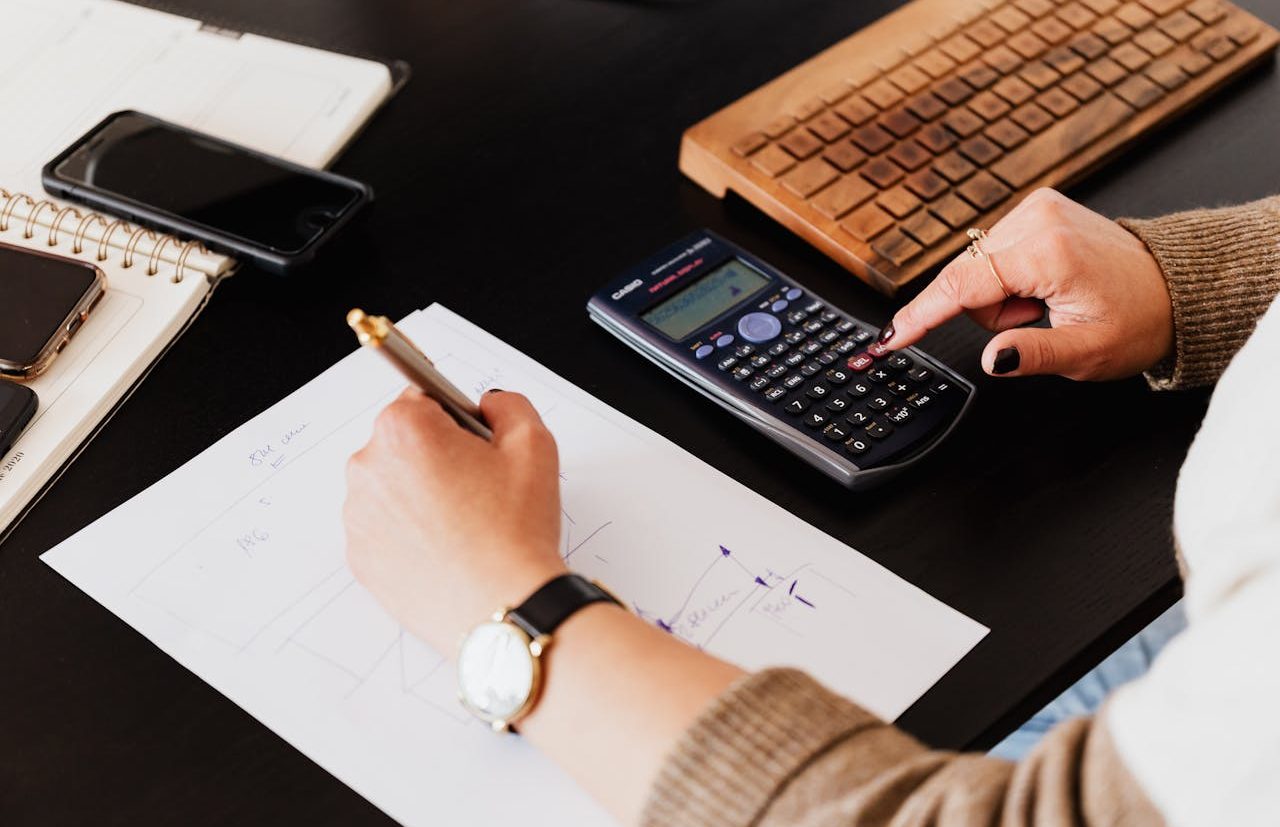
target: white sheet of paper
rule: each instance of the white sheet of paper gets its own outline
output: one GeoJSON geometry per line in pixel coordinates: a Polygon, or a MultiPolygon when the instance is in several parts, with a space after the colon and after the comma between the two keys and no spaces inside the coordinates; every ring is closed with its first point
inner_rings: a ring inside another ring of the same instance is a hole
{"type": "MultiPolygon", "coordinates": [[[[496,736],[459,708],[447,660],[404,632],[353,579],[343,561],[344,461],[367,440],[375,414],[401,390],[404,381],[373,353],[360,350],[217,443],[171,475],[43,556],[47,563],[337,777],[404,824],[607,825],[612,821],[558,769],[517,737],[496,736]]],[[[897,718],[983,637],[988,630],[712,468],[437,304],[405,320],[402,327],[459,387],[476,396],[494,385],[528,394],[557,437],[562,459],[563,553],[574,568],[609,585],[642,616],[693,644],[751,669],[774,665],[797,665],[887,719],[897,718]]]]}

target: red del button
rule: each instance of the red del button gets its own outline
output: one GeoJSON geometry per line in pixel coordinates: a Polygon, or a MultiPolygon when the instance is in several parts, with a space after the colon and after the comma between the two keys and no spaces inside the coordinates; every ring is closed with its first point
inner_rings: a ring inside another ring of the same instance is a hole
{"type": "Polygon", "coordinates": [[[847,363],[848,368],[854,371],[862,372],[870,368],[874,363],[873,357],[866,353],[862,353],[850,359],[847,363]]]}

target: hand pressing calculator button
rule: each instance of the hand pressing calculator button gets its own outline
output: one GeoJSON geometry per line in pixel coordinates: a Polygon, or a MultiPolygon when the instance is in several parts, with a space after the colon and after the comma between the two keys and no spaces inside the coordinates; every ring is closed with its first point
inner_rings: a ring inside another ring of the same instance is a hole
{"type": "Polygon", "coordinates": [[[812,465],[851,488],[865,487],[911,467],[948,435],[970,405],[975,389],[965,378],[913,347],[894,352],[873,342],[875,327],[846,315],[758,258],[705,230],[655,254],[602,289],[587,304],[592,319],[641,354],[812,465]]]}

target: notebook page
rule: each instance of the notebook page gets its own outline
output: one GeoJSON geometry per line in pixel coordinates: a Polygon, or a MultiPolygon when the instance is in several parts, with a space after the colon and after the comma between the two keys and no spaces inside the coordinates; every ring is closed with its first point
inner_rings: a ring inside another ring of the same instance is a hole
{"type": "MultiPolygon", "coordinates": [[[[0,109],[11,116],[0,134],[0,187],[42,198],[41,171],[44,165],[111,112],[135,109],[317,169],[327,166],[390,93],[392,84],[389,68],[379,63],[247,34],[237,37],[201,29],[201,22],[111,0],[0,0],[0,18],[8,35],[0,52],[0,109]]],[[[188,265],[214,275],[229,266],[224,257],[195,255],[188,265]]],[[[48,228],[57,210],[44,210],[35,223],[48,228]]],[[[88,229],[88,238],[96,244],[104,228],[95,224],[88,229]]],[[[129,235],[116,232],[111,245],[123,249],[129,235]]],[[[171,245],[163,253],[164,260],[175,263],[179,250],[171,245]]],[[[144,257],[151,252],[151,241],[144,241],[138,249],[144,257]]],[[[25,220],[29,205],[17,206],[15,215],[25,220]]]]}
{"type": "MultiPolygon", "coordinates": [[[[404,380],[376,354],[362,349],[238,429],[167,478],[45,555],[46,562],[183,664],[400,822],[411,825],[445,824],[604,825],[613,822],[566,777],[519,738],[497,736],[460,709],[447,660],[403,631],[355,581],[345,566],[341,514],[346,459],[367,440],[375,414],[401,391],[404,380]]],[[[558,438],[563,504],[562,553],[572,567],[605,583],[642,617],[688,642],[748,667],[798,665],[883,716],[895,719],[986,635],[986,629],[773,504],[437,304],[402,324],[451,380],[475,398],[494,385],[528,394],[558,438]]]]}

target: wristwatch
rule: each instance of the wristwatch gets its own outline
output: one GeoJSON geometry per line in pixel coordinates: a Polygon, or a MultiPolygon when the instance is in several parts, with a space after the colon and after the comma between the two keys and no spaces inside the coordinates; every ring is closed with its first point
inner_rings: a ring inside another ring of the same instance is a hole
{"type": "Polygon", "coordinates": [[[621,603],[599,584],[577,574],[565,574],[550,580],[518,607],[499,610],[490,620],[476,626],[462,641],[457,666],[459,698],[465,708],[499,732],[511,731],[512,725],[530,712],[537,700],[544,681],[543,656],[552,640],[552,634],[563,622],[580,609],[597,602],[621,603]]]}

